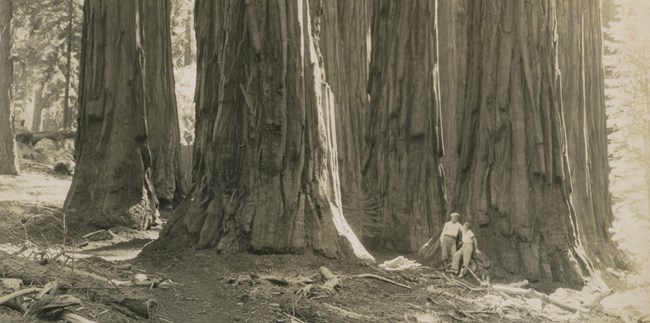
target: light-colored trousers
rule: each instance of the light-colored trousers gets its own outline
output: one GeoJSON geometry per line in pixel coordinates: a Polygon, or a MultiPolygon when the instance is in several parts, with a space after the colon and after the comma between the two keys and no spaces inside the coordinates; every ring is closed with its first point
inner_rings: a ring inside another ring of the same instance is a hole
{"type": "Polygon", "coordinates": [[[469,268],[471,258],[474,248],[473,242],[464,242],[462,245],[460,250],[453,254],[452,261],[452,270],[458,271],[461,257],[463,258],[463,268],[469,268]]]}
{"type": "Polygon", "coordinates": [[[447,261],[451,255],[453,257],[457,250],[456,242],[456,238],[447,235],[443,235],[441,242],[442,258],[443,261],[447,261]]]}

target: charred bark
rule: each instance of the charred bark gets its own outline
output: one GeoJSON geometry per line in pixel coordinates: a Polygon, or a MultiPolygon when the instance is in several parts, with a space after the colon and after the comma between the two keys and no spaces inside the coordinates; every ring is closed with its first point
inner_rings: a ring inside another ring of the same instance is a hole
{"type": "Polygon", "coordinates": [[[180,134],[174,84],[173,65],[171,50],[171,0],[158,0],[156,1],[143,1],[144,10],[143,21],[144,33],[143,48],[146,55],[145,64],[145,90],[147,109],[148,136],[147,141],[151,151],[152,177],[156,194],[162,208],[170,208],[180,203],[184,197],[187,190],[185,186],[183,171],[180,163],[180,134]]]}
{"type": "Polygon", "coordinates": [[[84,19],[80,79],[80,99],[79,122],[76,140],[76,170],[64,206],[69,214],[68,220],[83,222],[91,226],[105,228],[121,225],[143,229],[148,227],[156,213],[157,202],[151,178],[152,158],[148,144],[147,109],[144,82],[144,54],[142,46],[143,30],[142,22],[143,8],[141,1],[122,0],[107,2],[96,0],[87,0],[84,5],[84,19]]]}
{"type": "Polygon", "coordinates": [[[12,0],[2,0],[0,3],[0,174],[13,175],[18,174],[19,169],[16,143],[14,139],[15,128],[13,117],[13,111],[11,94],[12,90],[13,66],[11,59],[12,33],[11,29],[12,13],[12,0]]]}
{"type": "Polygon", "coordinates": [[[371,96],[369,142],[364,168],[365,184],[369,194],[377,199],[382,219],[381,243],[383,247],[404,252],[415,252],[433,235],[439,232],[446,213],[446,201],[444,189],[444,178],[439,162],[443,149],[442,144],[440,102],[439,94],[436,1],[432,0],[412,1],[376,1],[373,8],[372,47],[370,73],[368,88],[371,96]]]}
{"type": "Polygon", "coordinates": [[[578,221],[578,227],[583,245],[594,264],[603,269],[617,265],[625,266],[622,255],[613,242],[608,231],[614,218],[609,191],[609,180],[608,151],[605,96],[604,91],[604,70],[602,56],[603,52],[600,7],[599,2],[584,0],[558,2],[558,43],[559,65],[562,75],[562,94],[567,137],[572,199],[578,221]]]}
{"type": "Polygon", "coordinates": [[[467,219],[481,226],[476,232],[482,246],[506,271],[523,275],[531,281],[545,279],[578,284],[593,270],[586,258],[578,235],[576,215],[571,194],[571,183],[561,96],[562,92],[557,63],[556,1],[503,1],[468,1],[468,42],[466,102],[462,111],[459,169],[453,206],[467,219]]]}
{"type": "Polygon", "coordinates": [[[221,1],[199,0],[196,5],[197,65],[197,121],[193,173],[194,185],[191,195],[174,213],[175,217],[163,230],[161,238],[152,248],[184,247],[215,248],[221,252],[291,253],[312,251],[329,257],[352,256],[368,260],[372,259],[354,235],[342,214],[336,154],[336,132],[333,107],[335,103],[328,85],[322,82],[321,71],[311,33],[309,5],[306,0],[256,1],[221,1]]]}

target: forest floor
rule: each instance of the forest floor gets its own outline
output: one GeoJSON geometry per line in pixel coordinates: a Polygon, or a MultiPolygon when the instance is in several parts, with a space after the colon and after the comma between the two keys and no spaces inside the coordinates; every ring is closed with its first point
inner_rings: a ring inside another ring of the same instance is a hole
{"type": "MultiPolygon", "coordinates": [[[[62,230],[63,214],[61,209],[71,177],[54,175],[28,170],[19,176],[0,176],[0,251],[19,257],[39,258],[49,257],[65,247],[72,262],[84,261],[91,272],[116,280],[129,279],[140,273],[157,280],[155,286],[132,287],[138,294],[156,299],[158,303],[156,314],[148,321],[157,322],[427,322],[473,322],[477,321],[522,322],[570,321],[575,322],[618,322],[622,320],[605,313],[599,305],[590,308],[589,313],[570,312],[536,299],[519,296],[511,296],[481,287],[473,277],[454,278],[437,269],[422,267],[399,271],[389,271],[375,264],[364,264],[323,258],[311,255],[220,255],[212,250],[193,250],[163,254],[149,253],[138,256],[142,248],[157,237],[159,230],[140,232],[122,230],[108,240],[86,241],[81,237],[88,233],[70,228],[62,230]],[[326,266],[340,281],[340,286],[328,291],[319,269],[326,266]],[[357,275],[370,274],[390,279],[395,284],[357,275]]],[[[98,322],[131,322],[136,320],[118,307],[97,303],[78,293],[83,305],[71,308],[75,313],[98,322]]],[[[578,305],[589,301],[590,293],[560,289],[550,296],[578,305]]],[[[40,322],[6,307],[0,306],[0,322],[40,322]]],[[[377,264],[395,258],[397,254],[375,253],[377,264]]],[[[517,277],[493,278],[492,284],[516,282],[517,277]]],[[[537,285],[535,289],[548,292],[555,286],[537,285]]],[[[621,316],[636,320],[641,315],[630,313],[621,316]]],[[[9,292],[0,282],[0,297],[9,292]]],[[[0,257],[0,279],[4,260],[0,257]]],[[[50,261],[49,266],[66,266],[50,261]]]]}

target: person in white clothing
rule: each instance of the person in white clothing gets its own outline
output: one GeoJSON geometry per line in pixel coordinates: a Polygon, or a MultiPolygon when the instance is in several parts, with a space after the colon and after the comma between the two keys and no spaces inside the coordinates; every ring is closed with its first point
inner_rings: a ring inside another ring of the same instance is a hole
{"type": "Polygon", "coordinates": [[[455,254],[457,249],[457,238],[461,233],[462,229],[462,225],[458,221],[459,217],[460,217],[459,213],[453,212],[450,216],[450,221],[446,222],[441,233],[440,238],[442,256],[442,260],[446,268],[448,267],[448,263],[449,258],[455,254]]]}
{"type": "Polygon", "coordinates": [[[461,258],[462,256],[463,262],[463,266],[460,272],[459,277],[463,277],[468,270],[471,259],[473,252],[478,251],[478,246],[476,238],[474,234],[470,229],[471,224],[469,222],[465,222],[463,226],[462,233],[462,242],[461,249],[454,253],[452,259],[452,272],[458,273],[461,258]]]}

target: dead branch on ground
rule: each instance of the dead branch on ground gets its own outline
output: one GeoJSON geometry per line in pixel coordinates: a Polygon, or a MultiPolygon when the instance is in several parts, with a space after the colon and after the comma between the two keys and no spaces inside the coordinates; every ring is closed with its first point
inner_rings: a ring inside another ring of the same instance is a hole
{"type": "Polygon", "coordinates": [[[521,295],[533,298],[537,298],[554,305],[560,308],[568,311],[575,312],[589,313],[589,309],[581,306],[575,305],[571,305],[561,301],[548,296],[548,295],[538,292],[531,288],[529,289],[518,288],[505,285],[492,285],[491,289],[495,291],[500,291],[508,294],[515,295],[521,295]]]}
{"type": "Polygon", "coordinates": [[[403,284],[402,284],[387,278],[373,274],[369,274],[365,273],[367,274],[361,274],[350,276],[347,277],[352,278],[367,278],[379,280],[387,283],[391,284],[408,289],[412,289],[413,288],[407,285],[403,284]]]}

